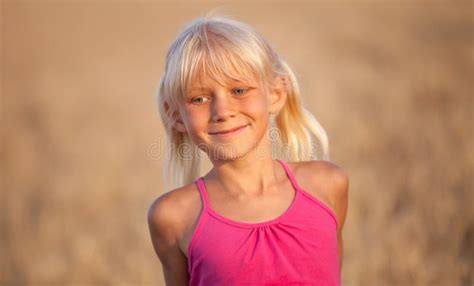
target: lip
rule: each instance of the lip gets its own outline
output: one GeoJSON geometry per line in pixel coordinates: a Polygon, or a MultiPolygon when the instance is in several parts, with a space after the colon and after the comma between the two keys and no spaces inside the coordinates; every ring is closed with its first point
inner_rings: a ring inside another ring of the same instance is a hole
{"type": "Polygon", "coordinates": [[[216,133],[208,133],[213,136],[223,137],[227,137],[236,135],[242,132],[248,125],[249,124],[235,128],[231,129],[216,133]]]}

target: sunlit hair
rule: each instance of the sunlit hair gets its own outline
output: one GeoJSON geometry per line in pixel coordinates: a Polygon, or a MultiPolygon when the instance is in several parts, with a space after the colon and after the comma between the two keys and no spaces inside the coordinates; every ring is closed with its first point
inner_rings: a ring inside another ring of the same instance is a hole
{"type": "Polygon", "coordinates": [[[164,75],[160,80],[157,97],[161,119],[167,134],[166,147],[166,157],[164,161],[164,181],[173,188],[185,185],[193,182],[199,174],[199,169],[202,157],[202,151],[194,147],[189,135],[177,131],[173,126],[192,80],[203,74],[210,77],[223,85],[230,79],[244,81],[258,81],[263,88],[267,89],[275,76],[286,76],[287,97],[286,104],[276,116],[272,118],[272,128],[277,128],[278,140],[273,140],[273,158],[289,161],[302,161],[320,159],[329,160],[328,138],[324,129],[309,111],[303,107],[299,89],[294,73],[282,58],[278,56],[273,47],[257,32],[249,25],[224,16],[207,16],[195,20],[185,27],[172,44],[166,56],[166,63],[164,75]]]}

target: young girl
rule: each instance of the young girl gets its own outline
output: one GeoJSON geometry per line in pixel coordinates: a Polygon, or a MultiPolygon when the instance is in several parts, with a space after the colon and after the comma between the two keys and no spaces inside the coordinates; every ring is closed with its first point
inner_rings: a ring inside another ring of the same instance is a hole
{"type": "Polygon", "coordinates": [[[324,130],[312,115],[302,107],[297,83],[293,72],[263,37],[248,25],[230,18],[213,16],[197,19],[185,28],[171,46],[167,55],[165,73],[160,83],[158,99],[161,117],[168,136],[168,157],[165,161],[166,179],[175,183],[176,187],[157,198],[148,209],[148,222],[152,243],[163,268],[166,285],[340,285],[343,252],[342,231],[348,206],[348,177],[344,170],[329,161],[327,138],[324,130]],[[214,166],[205,176],[199,177],[200,154],[205,153],[214,166]],[[320,160],[317,159],[315,146],[320,146],[320,160]]]}

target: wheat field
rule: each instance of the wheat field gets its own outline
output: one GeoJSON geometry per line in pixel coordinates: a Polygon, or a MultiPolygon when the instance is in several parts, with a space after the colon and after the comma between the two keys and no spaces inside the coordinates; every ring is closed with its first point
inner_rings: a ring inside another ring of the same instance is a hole
{"type": "MultiPolygon", "coordinates": [[[[344,230],[343,285],[474,285],[473,136],[472,132],[474,7],[472,1],[432,2],[398,1],[212,2],[108,1],[1,1],[1,116],[1,146],[0,285],[164,285],[161,265],[153,251],[146,222],[146,212],[151,201],[164,192],[162,176],[163,158],[158,146],[165,139],[156,104],[156,87],[163,72],[165,54],[170,43],[186,23],[215,9],[251,24],[270,41],[295,71],[300,84],[304,103],[328,132],[331,160],[346,170],[350,178],[348,214],[344,230]]],[[[210,165],[203,165],[203,174],[210,165]]]]}

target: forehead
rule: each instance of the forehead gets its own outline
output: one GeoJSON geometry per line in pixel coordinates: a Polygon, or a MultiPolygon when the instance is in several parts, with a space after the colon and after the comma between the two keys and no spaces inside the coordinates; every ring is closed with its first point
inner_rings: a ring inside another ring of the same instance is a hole
{"type": "Polygon", "coordinates": [[[253,78],[242,76],[238,77],[238,76],[233,77],[219,76],[217,79],[216,76],[208,75],[201,73],[197,73],[192,79],[189,84],[188,89],[190,91],[209,89],[215,87],[222,86],[226,87],[245,84],[246,85],[258,86],[257,78],[253,78]]]}

